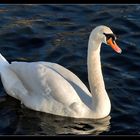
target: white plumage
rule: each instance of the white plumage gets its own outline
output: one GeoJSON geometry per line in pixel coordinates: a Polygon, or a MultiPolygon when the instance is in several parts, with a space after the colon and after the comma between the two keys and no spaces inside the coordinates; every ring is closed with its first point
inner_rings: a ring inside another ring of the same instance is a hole
{"type": "Polygon", "coordinates": [[[21,101],[25,106],[34,110],[63,116],[79,118],[102,118],[106,116],[110,113],[110,101],[106,92],[102,75],[100,63],[100,47],[102,42],[106,43],[106,38],[103,33],[109,34],[113,32],[107,27],[105,26],[99,26],[92,31],[90,36],[88,50],[88,76],[91,92],[87,88],[81,80],[73,73],[67,69],[62,66],[58,64],[47,62],[12,62],[10,65],[2,55],[0,55],[0,69],[1,79],[4,87],[7,93],[11,96],[21,101]]]}

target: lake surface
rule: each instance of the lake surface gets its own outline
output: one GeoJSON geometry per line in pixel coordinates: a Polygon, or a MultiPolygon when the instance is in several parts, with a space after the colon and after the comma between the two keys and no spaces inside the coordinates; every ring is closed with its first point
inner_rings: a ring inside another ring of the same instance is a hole
{"type": "Polygon", "coordinates": [[[102,24],[109,26],[118,37],[117,43],[122,49],[122,54],[115,53],[111,48],[104,44],[102,44],[101,56],[104,79],[107,91],[111,101],[112,107],[110,115],[103,119],[98,120],[86,119],[75,119],[57,116],[45,113],[37,112],[24,107],[19,101],[7,95],[3,87],[2,83],[0,83],[0,135],[82,135],[139,135],[140,133],[140,5],[103,5],[99,4],[89,5],[82,4],[68,5],[33,5],[0,5],[0,51],[9,62],[14,61],[47,61],[59,63],[78,75],[83,82],[89,87],[87,76],[87,48],[88,40],[91,30],[95,27],[102,24]]]}

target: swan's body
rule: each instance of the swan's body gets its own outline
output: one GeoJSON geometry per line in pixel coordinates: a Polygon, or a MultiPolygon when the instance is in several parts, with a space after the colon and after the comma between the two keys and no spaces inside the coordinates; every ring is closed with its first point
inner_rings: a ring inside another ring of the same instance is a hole
{"type": "MultiPolygon", "coordinates": [[[[62,66],[58,64],[47,62],[30,62],[32,63],[24,62],[12,62],[10,65],[2,55],[0,55],[0,69],[1,79],[4,87],[7,93],[11,96],[21,101],[26,107],[39,111],[63,116],[79,118],[92,118],[96,119],[106,117],[110,112],[111,106],[109,98],[105,89],[101,68],[100,59],[100,47],[102,42],[106,43],[105,35],[102,33],[111,34],[113,33],[108,27],[104,26],[99,26],[93,30],[91,34],[89,39],[88,50],[88,76],[91,92],[87,88],[81,80],[77,76],[67,69],[62,66]]],[[[119,51],[117,47],[116,46],[116,51],[120,52],[119,51]]]]}

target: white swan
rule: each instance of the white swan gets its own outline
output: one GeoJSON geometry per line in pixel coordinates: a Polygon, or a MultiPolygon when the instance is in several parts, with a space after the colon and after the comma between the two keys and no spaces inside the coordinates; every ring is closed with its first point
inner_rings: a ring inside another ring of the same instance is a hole
{"type": "Polygon", "coordinates": [[[88,49],[88,56],[87,60],[88,66],[88,77],[91,93],[87,88],[81,80],[77,76],[67,69],[60,65],[55,63],[45,62],[12,62],[10,65],[7,60],[0,54],[0,73],[2,82],[7,94],[19,100],[27,107],[34,110],[53,114],[58,115],[77,118],[90,118],[97,119],[106,117],[110,112],[111,106],[109,98],[105,88],[104,82],[102,74],[100,59],[100,48],[102,43],[110,45],[116,52],[121,53],[121,49],[117,45],[115,42],[116,38],[110,28],[105,26],[97,26],[91,33],[89,38],[88,49]]]}

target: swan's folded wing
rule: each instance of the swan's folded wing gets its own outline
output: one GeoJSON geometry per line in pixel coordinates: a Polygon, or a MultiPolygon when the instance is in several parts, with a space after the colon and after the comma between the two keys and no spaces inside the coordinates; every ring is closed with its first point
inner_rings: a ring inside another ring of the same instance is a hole
{"type": "Polygon", "coordinates": [[[75,90],[78,95],[81,99],[86,105],[90,106],[92,102],[91,94],[88,89],[82,81],[73,73],[69,70],[62,66],[58,64],[49,62],[37,62],[44,65],[45,66],[50,68],[56,72],[60,75],[71,84],[71,85],[75,90]]]}
{"type": "Polygon", "coordinates": [[[56,100],[66,105],[69,105],[74,102],[81,102],[80,98],[70,83],[59,74],[55,71],[46,66],[43,65],[43,64],[36,62],[29,63],[25,62],[12,62],[11,67],[11,68],[18,76],[28,90],[32,97],[36,97],[41,98],[44,96],[45,99],[48,100],[52,97],[56,100]]]}
{"type": "Polygon", "coordinates": [[[91,97],[91,94],[88,89],[85,85],[79,78],[80,77],[78,77],[73,73],[69,70],[62,66],[58,64],[49,62],[39,62],[47,66],[48,67],[49,67],[58,73],[62,76],[74,86],[75,86],[76,89],[76,85],[78,87],[82,90],[83,90],[83,92],[91,97]]]}

